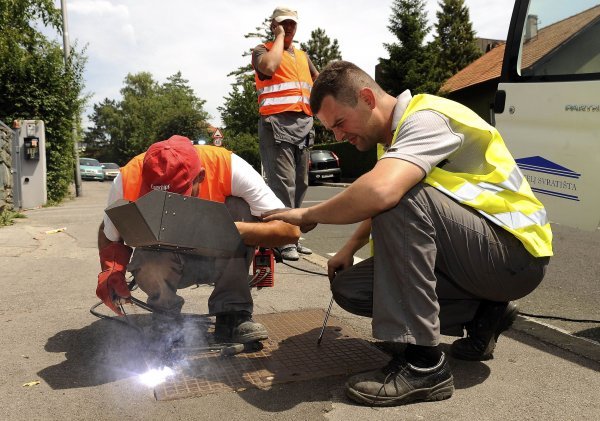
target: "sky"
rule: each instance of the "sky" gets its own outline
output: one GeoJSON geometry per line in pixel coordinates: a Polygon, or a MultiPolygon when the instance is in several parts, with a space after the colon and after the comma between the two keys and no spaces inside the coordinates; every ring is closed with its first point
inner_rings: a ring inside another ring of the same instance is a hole
{"type": "MultiPolygon", "coordinates": [[[[228,73],[248,63],[250,59],[241,55],[259,43],[259,39],[245,39],[244,34],[255,31],[277,6],[285,5],[298,11],[299,21],[295,41],[308,42],[311,31],[321,27],[331,39],[337,39],[343,59],[353,62],[372,76],[379,57],[388,57],[383,44],[398,41],[387,29],[393,0],[292,0],[282,1],[238,0],[207,1],[201,0],[66,0],[68,30],[71,46],[76,42],[78,50],[85,46],[88,60],[84,71],[85,93],[91,95],[83,120],[84,126],[89,124],[86,116],[92,112],[92,106],[106,98],[120,100],[121,96],[119,92],[128,73],[150,72],[158,83],[164,83],[167,77],[180,71],[198,97],[206,101],[204,108],[211,116],[209,122],[218,128],[222,124],[217,107],[222,106],[234,80],[228,73]]],[[[477,37],[506,40],[514,0],[465,0],[477,37]]],[[[431,25],[435,23],[439,0],[427,0],[426,11],[431,25]]],[[[55,0],[56,7],[60,8],[61,0],[55,0]]],[[[57,40],[62,43],[62,37],[56,36],[57,40]]]]}

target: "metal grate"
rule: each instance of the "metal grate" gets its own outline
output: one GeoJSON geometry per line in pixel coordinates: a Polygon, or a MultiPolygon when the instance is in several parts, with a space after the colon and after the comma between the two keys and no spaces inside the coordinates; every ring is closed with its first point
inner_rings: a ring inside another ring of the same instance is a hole
{"type": "Polygon", "coordinates": [[[324,310],[305,310],[253,316],[255,320],[265,325],[269,332],[270,339],[264,342],[264,348],[259,352],[240,354],[233,357],[221,357],[217,354],[188,352],[181,368],[164,383],[155,388],[154,393],[157,400],[168,400],[224,392],[239,391],[250,387],[267,388],[273,384],[311,379],[343,374],[350,374],[383,366],[390,359],[387,355],[366,341],[356,337],[351,330],[334,317],[330,318],[320,346],[316,342],[323,322],[324,310]]]}

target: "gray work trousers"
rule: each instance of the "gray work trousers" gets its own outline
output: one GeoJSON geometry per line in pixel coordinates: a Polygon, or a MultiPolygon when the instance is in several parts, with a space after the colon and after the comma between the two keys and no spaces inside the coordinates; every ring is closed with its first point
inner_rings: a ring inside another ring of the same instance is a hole
{"type": "MultiPolygon", "coordinates": [[[[254,256],[255,248],[240,243],[239,249],[232,257],[216,258],[176,252],[136,248],[128,267],[140,289],[148,295],[147,304],[154,309],[154,315],[174,318],[180,315],[185,300],[177,294],[177,290],[198,284],[215,283],[214,289],[208,300],[209,314],[215,314],[236,311],[253,311],[253,303],[249,286],[249,268],[254,256]]],[[[231,196],[227,198],[225,204],[234,221],[255,221],[258,219],[251,215],[249,206],[243,199],[231,196]]]]}
{"type": "Polygon", "coordinates": [[[301,206],[308,187],[308,162],[309,152],[307,147],[297,145],[284,141],[277,142],[274,137],[272,126],[261,118],[258,123],[259,145],[261,160],[265,173],[267,183],[276,196],[281,200],[286,207],[297,208],[301,206]]]}
{"type": "Polygon", "coordinates": [[[472,320],[481,300],[505,302],[521,298],[535,289],[543,278],[549,261],[549,257],[537,258],[531,255],[514,235],[492,223],[472,208],[462,205],[430,186],[420,183],[406,194],[396,206],[372,218],[372,234],[375,252],[374,256],[347,269],[336,276],[331,285],[334,298],[340,306],[350,312],[372,318],[373,336],[384,341],[408,343],[427,346],[438,345],[441,333],[462,336],[462,325],[472,320]]]}

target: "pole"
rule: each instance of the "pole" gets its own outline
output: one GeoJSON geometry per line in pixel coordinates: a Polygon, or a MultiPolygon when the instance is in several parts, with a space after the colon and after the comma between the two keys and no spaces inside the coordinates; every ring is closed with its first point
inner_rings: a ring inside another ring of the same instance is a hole
{"type": "MultiPolygon", "coordinates": [[[[83,193],[82,191],[80,167],[79,166],[79,152],[77,136],[76,117],[75,115],[73,119],[72,135],[75,161],[74,176],[76,197],[80,197],[83,193]]],[[[70,51],[67,16],[67,9],[66,0],[61,0],[62,21],[63,37],[63,46],[65,66],[68,66],[70,51]]]]}

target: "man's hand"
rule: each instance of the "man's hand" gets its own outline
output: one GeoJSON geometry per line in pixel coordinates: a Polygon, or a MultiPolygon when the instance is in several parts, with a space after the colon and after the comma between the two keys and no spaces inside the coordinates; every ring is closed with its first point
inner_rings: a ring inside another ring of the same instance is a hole
{"type": "Polygon", "coordinates": [[[306,214],[308,210],[307,208],[295,208],[297,209],[283,210],[276,210],[264,213],[261,215],[264,221],[267,222],[275,220],[280,220],[296,226],[300,227],[300,230],[304,233],[308,232],[315,228],[318,224],[313,222],[306,221],[306,214]]]}
{"type": "Polygon", "coordinates": [[[120,298],[129,298],[131,295],[125,279],[126,268],[132,253],[132,249],[124,244],[117,242],[112,242],[100,250],[99,254],[102,271],[98,276],[98,283],[96,291],[96,295],[112,310],[119,315],[123,315],[115,304],[115,301],[120,298]]]}
{"type": "Polygon", "coordinates": [[[336,274],[352,266],[354,262],[354,257],[352,252],[348,252],[343,248],[335,254],[332,258],[328,260],[327,267],[328,265],[328,275],[330,282],[335,278],[336,274]]]}
{"type": "Polygon", "coordinates": [[[273,34],[274,38],[276,38],[280,35],[284,35],[285,37],[285,30],[283,26],[279,23],[275,21],[273,21],[271,25],[271,30],[273,34]]]}

